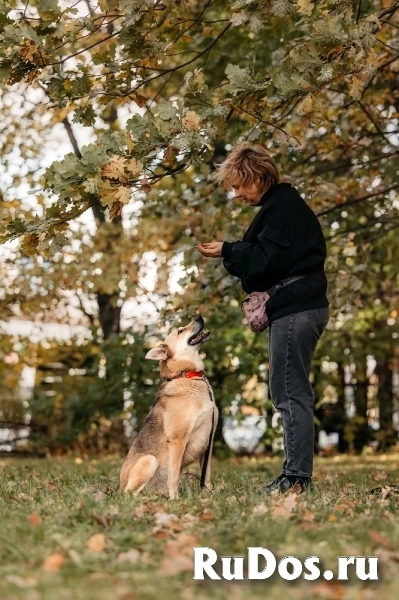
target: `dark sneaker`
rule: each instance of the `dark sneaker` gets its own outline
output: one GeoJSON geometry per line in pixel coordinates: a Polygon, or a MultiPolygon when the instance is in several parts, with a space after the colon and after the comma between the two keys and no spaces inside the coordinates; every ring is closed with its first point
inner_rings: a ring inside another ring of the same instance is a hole
{"type": "Polygon", "coordinates": [[[262,493],[263,492],[270,493],[275,490],[278,489],[278,486],[281,480],[285,478],[285,474],[280,474],[280,475],[270,482],[261,488],[262,493]]]}
{"type": "Polygon", "coordinates": [[[312,481],[310,477],[301,477],[281,475],[280,476],[262,488],[262,492],[267,495],[284,494],[291,490],[300,493],[307,489],[312,489],[312,481]]]}

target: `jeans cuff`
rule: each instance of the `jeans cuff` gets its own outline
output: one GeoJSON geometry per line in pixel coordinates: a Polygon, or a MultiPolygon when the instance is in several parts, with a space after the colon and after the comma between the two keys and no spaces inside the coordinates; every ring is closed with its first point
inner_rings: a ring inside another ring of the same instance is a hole
{"type": "Polygon", "coordinates": [[[300,473],[294,472],[296,473],[286,471],[282,473],[283,475],[296,476],[300,478],[303,477],[312,477],[312,473],[300,473]]]}

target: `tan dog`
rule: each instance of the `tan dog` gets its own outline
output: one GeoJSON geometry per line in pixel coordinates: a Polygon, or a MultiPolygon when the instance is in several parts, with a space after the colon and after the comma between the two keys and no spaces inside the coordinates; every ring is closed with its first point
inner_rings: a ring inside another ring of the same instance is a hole
{"type": "Polygon", "coordinates": [[[160,360],[160,373],[167,381],[161,385],[155,403],[131,447],[120,471],[120,487],[122,491],[132,490],[138,495],[145,487],[169,494],[170,499],[176,498],[182,469],[196,460],[200,460],[201,470],[209,444],[210,451],[206,469],[205,484],[209,488],[211,484],[211,470],[210,459],[218,415],[212,391],[208,381],[203,372],[204,365],[198,351],[203,342],[209,338],[209,332],[205,330],[202,317],[198,317],[188,325],[172,331],[161,345],[147,352],[146,359],[160,360]]]}

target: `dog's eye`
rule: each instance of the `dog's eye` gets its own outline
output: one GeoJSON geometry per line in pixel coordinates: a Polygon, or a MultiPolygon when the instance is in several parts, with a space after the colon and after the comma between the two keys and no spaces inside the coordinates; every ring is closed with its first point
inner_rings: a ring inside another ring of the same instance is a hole
{"type": "Polygon", "coordinates": [[[182,332],[183,334],[184,329],[178,329],[178,334],[179,336],[182,332]]]}

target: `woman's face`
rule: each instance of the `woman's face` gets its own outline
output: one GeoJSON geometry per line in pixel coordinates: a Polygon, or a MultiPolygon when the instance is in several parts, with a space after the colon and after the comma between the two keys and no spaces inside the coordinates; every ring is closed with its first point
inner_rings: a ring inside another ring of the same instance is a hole
{"type": "Polygon", "coordinates": [[[236,198],[242,199],[247,205],[254,206],[258,205],[260,200],[265,192],[269,188],[265,184],[260,181],[257,181],[251,184],[245,185],[241,180],[234,180],[232,186],[236,198]]]}

